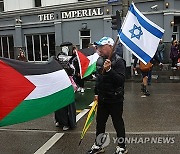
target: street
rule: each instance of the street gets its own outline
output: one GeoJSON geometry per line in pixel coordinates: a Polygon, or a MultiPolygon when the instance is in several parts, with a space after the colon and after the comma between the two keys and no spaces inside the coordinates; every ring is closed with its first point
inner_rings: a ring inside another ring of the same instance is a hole
{"type": "MultiPolygon", "coordinates": [[[[148,88],[151,94],[149,97],[143,98],[141,96],[140,87],[140,83],[126,82],[125,87],[124,115],[124,119],[126,131],[127,143],[129,154],[178,154],[180,151],[180,109],[179,105],[180,101],[180,83],[153,83],[148,88]]],[[[60,128],[55,127],[53,114],[47,116],[39,119],[24,123],[6,127],[0,127],[0,136],[1,140],[0,145],[0,154],[45,154],[85,154],[87,150],[91,147],[94,142],[95,136],[95,118],[80,146],[78,146],[81,132],[83,128],[87,115],[88,110],[93,100],[93,93],[94,81],[89,81],[85,83],[85,94],[76,93],[77,121],[77,127],[73,130],[64,131],[60,128]]],[[[114,152],[116,145],[115,141],[116,134],[110,116],[107,123],[106,131],[110,133],[110,143],[105,152],[107,154],[111,154],[114,152]]]]}

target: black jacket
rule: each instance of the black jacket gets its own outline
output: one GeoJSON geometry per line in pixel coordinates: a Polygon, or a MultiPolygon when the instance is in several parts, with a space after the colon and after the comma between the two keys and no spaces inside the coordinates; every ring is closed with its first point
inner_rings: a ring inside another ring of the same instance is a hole
{"type": "Polygon", "coordinates": [[[101,57],[97,60],[97,75],[95,89],[95,95],[99,95],[98,96],[99,103],[115,103],[122,102],[124,99],[124,90],[125,74],[125,70],[126,66],[125,62],[121,57],[116,54],[113,54],[111,61],[112,62],[111,69],[109,72],[104,72],[102,75],[103,63],[104,65],[105,58],[101,57]]]}

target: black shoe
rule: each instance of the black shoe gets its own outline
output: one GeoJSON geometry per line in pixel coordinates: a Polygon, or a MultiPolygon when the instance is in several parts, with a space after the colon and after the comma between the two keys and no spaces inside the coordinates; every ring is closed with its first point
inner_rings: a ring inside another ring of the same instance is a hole
{"type": "Polygon", "coordinates": [[[148,90],[145,90],[144,93],[145,96],[150,96],[150,94],[148,90]]]}
{"type": "Polygon", "coordinates": [[[86,153],[89,154],[96,154],[105,152],[104,148],[102,148],[94,144],[91,149],[86,153]]]}

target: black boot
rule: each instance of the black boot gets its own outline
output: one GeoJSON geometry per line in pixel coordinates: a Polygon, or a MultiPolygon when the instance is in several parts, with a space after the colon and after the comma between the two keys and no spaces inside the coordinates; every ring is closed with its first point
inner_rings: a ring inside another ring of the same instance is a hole
{"type": "Polygon", "coordinates": [[[144,86],[145,88],[144,84],[141,84],[141,92],[144,93],[144,86]]]}
{"type": "Polygon", "coordinates": [[[148,90],[147,91],[146,86],[144,86],[144,88],[143,92],[145,96],[150,96],[150,94],[148,90]]]}

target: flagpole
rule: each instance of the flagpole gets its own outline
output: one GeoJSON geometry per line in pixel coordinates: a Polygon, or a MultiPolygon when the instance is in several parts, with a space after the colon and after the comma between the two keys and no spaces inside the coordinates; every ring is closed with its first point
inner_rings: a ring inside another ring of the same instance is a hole
{"type": "Polygon", "coordinates": [[[108,58],[110,60],[111,59],[116,47],[119,40],[119,36],[117,36],[116,40],[113,46],[112,51],[108,58]]]}

